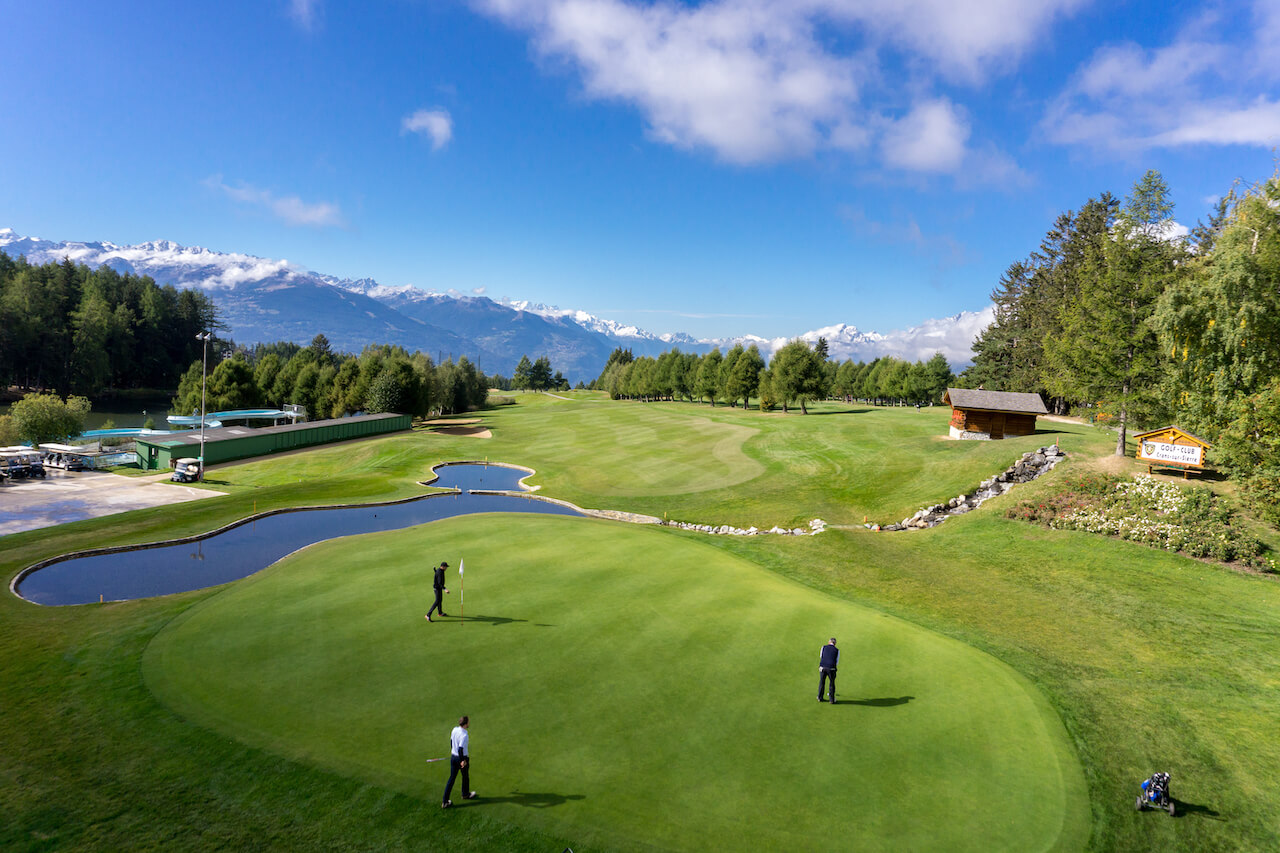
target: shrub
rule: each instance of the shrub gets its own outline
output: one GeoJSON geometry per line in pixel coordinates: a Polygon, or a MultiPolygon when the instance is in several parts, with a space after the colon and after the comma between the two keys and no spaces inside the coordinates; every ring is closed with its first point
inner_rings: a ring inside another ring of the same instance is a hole
{"type": "Polygon", "coordinates": [[[1007,517],[1046,525],[1058,529],[1070,529],[1117,537],[1200,558],[1226,562],[1238,562],[1267,571],[1276,571],[1276,560],[1265,553],[1265,545],[1235,525],[1233,515],[1210,490],[1200,487],[1185,488],[1143,475],[1127,480],[1112,476],[1087,475],[1063,481],[1054,493],[1036,503],[1025,501],[1005,512],[1007,517]]]}

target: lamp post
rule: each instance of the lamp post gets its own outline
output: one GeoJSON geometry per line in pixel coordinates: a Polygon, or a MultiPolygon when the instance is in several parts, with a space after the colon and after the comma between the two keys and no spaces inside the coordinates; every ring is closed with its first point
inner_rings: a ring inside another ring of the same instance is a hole
{"type": "Polygon", "coordinates": [[[211,332],[198,333],[195,339],[203,341],[202,368],[201,426],[199,460],[198,481],[203,483],[205,464],[204,460],[205,438],[205,423],[206,415],[205,411],[207,376],[207,349],[208,343],[212,336],[211,332]]]}

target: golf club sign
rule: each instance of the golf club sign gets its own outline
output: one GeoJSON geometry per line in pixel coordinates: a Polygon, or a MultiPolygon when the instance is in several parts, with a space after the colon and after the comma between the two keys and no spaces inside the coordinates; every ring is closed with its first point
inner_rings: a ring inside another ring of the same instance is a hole
{"type": "Polygon", "coordinates": [[[1211,446],[1202,439],[1175,426],[1170,426],[1139,434],[1134,437],[1138,443],[1137,459],[1148,464],[1149,474],[1154,467],[1175,467],[1183,469],[1185,478],[1188,471],[1193,469],[1200,470],[1205,466],[1205,451],[1211,446]]]}
{"type": "Polygon", "coordinates": [[[1143,441],[1141,447],[1141,452],[1138,458],[1150,461],[1161,461],[1184,465],[1202,466],[1203,462],[1204,447],[1195,445],[1182,445],[1151,441],[1143,441]]]}

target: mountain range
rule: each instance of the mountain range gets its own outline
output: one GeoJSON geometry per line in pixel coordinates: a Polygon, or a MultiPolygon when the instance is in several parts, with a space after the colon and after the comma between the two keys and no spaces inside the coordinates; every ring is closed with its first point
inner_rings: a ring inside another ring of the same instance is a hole
{"type": "MultiPolygon", "coordinates": [[[[123,273],[151,276],[158,284],[203,289],[214,301],[226,336],[244,344],[288,340],[305,345],[322,332],[336,350],[358,352],[368,343],[387,343],[422,351],[438,359],[465,355],[487,373],[511,376],[521,356],[546,357],[572,382],[594,380],[616,347],[630,349],[634,354],[655,356],[675,346],[686,352],[707,352],[714,346],[757,345],[766,358],[789,339],[745,335],[723,339],[697,339],[685,334],[656,335],[639,328],[599,318],[584,311],[516,301],[433,292],[410,285],[391,287],[369,279],[349,279],[313,272],[290,262],[158,241],[123,246],[108,242],[52,241],[17,235],[11,228],[0,229],[0,250],[37,265],[66,259],[95,268],[104,265],[123,273]]],[[[914,361],[942,351],[956,369],[970,362],[972,339],[992,321],[992,307],[928,321],[910,329],[882,334],[842,323],[796,335],[814,344],[820,336],[827,340],[831,357],[866,361],[886,354],[914,361]]]]}

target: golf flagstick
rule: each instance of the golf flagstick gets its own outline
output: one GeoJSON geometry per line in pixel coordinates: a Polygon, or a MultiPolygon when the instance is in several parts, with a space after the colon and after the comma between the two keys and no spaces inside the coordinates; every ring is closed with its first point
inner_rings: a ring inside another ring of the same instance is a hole
{"type": "Polygon", "coordinates": [[[460,559],[459,566],[460,592],[460,624],[465,623],[465,586],[464,575],[465,561],[460,559]]]}

